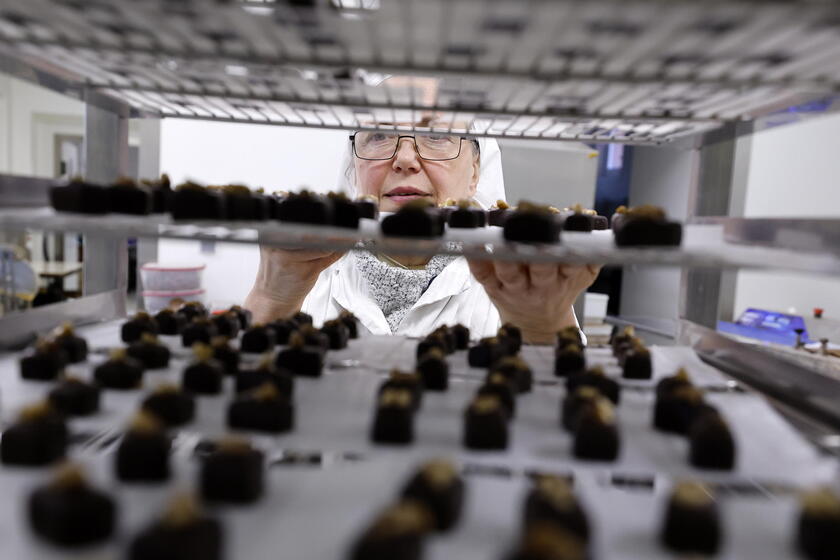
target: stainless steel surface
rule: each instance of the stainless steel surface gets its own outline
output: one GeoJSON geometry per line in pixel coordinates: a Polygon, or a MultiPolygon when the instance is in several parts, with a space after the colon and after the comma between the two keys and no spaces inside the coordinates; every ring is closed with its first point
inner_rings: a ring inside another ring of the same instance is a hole
{"type": "MultiPolygon", "coordinates": [[[[840,254],[840,218],[750,218],[728,217],[717,222],[723,224],[725,239],[730,242],[764,246],[770,246],[812,252],[840,254]]],[[[826,209],[827,214],[834,209],[826,209]]]]}
{"type": "Polygon", "coordinates": [[[551,139],[659,143],[707,132],[723,123],[747,120],[837,92],[840,74],[834,62],[839,48],[832,27],[821,24],[835,16],[833,5],[813,2],[695,2],[534,0],[527,2],[404,0],[376,3],[376,9],[343,9],[324,1],[308,6],[291,6],[283,2],[182,2],[110,0],[104,10],[93,4],[33,0],[8,6],[0,32],[0,42],[30,65],[53,65],[71,82],[122,101],[141,114],[331,128],[355,128],[372,120],[417,122],[420,112],[437,112],[448,130],[469,122],[477,135],[551,139]],[[420,88],[373,87],[379,75],[390,73],[440,77],[443,81],[432,96],[420,88]]]}
{"type": "Polygon", "coordinates": [[[49,189],[54,181],[49,179],[0,174],[0,208],[34,208],[49,206],[49,189]]]}
{"type": "Polygon", "coordinates": [[[126,315],[124,290],[114,290],[45,306],[8,314],[0,317],[0,350],[17,349],[32,342],[35,336],[46,334],[57,326],[67,322],[77,325],[88,324],[122,317],[126,315]]]}

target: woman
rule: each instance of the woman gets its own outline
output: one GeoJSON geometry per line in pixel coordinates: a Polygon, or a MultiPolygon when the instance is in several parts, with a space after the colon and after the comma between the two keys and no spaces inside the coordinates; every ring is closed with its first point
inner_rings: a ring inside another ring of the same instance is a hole
{"type": "MultiPolygon", "coordinates": [[[[598,267],[471,260],[454,256],[412,257],[379,254],[369,251],[354,251],[346,254],[324,251],[262,248],[257,278],[244,306],[252,311],[255,321],[266,322],[302,310],[314,316],[316,323],[333,318],[342,310],[352,311],[370,333],[424,336],[440,325],[461,323],[470,328],[473,337],[493,336],[502,322],[511,322],[522,329],[524,341],[533,344],[553,344],[558,330],[577,324],[571,304],[595,280],[598,267]]],[[[448,199],[477,198],[482,156],[478,142],[460,136],[387,133],[363,131],[351,136],[352,166],[351,175],[358,194],[375,196],[382,211],[392,212],[411,200],[427,199],[438,205],[448,199]]]]}

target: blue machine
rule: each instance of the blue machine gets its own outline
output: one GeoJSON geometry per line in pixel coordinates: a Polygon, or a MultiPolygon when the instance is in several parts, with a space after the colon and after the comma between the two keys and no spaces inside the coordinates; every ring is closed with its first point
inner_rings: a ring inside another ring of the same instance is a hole
{"type": "Polygon", "coordinates": [[[796,344],[796,329],[802,329],[802,342],[806,343],[810,342],[804,318],[800,316],[752,308],[747,308],[735,322],[717,321],[717,331],[756,339],[777,344],[792,345],[796,344]]]}

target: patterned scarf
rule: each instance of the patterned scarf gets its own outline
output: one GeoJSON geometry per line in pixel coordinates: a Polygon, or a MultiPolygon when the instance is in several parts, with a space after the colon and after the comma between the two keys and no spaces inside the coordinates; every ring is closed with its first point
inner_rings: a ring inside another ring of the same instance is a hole
{"type": "Polygon", "coordinates": [[[407,313],[446,266],[456,259],[456,255],[435,255],[423,269],[415,270],[404,269],[384,262],[367,250],[354,251],[358,269],[367,282],[370,293],[374,300],[382,311],[393,334],[407,313]]]}

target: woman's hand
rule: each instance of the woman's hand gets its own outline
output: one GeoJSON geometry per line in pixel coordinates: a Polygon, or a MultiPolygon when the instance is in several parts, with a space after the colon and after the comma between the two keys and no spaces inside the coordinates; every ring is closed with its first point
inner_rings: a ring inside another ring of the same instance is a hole
{"type": "Polygon", "coordinates": [[[499,311],[502,321],[514,324],[522,330],[524,341],[533,344],[554,344],[557,332],[566,327],[576,325],[572,306],[579,295],[594,282],[601,266],[589,265],[563,265],[540,263],[523,263],[496,261],[470,260],[469,265],[472,274],[483,286],[488,295],[499,311]]]}
{"type": "Polygon", "coordinates": [[[254,323],[265,323],[294,314],[300,310],[304,300],[314,286],[320,273],[339,259],[344,253],[319,250],[297,249],[284,249],[260,246],[260,262],[255,283],[245,301],[244,307],[252,312],[254,323]]]}

